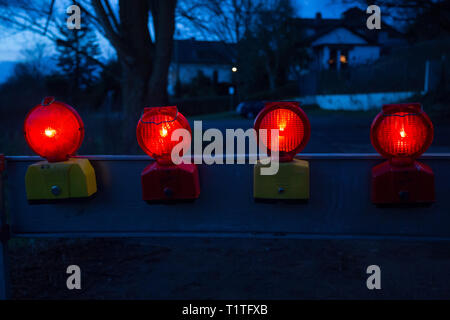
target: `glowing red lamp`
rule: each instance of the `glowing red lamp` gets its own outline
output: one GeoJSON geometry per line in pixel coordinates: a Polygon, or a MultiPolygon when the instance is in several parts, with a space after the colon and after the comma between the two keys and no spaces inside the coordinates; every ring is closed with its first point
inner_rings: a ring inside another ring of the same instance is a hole
{"type": "Polygon", "coordinates": [[[84,137],[84,125],[80,116],[72,107],[62,102],[53,101],[53,98],[45,98],[43,103],[35,107],[27,114],[24,124],[24,131],[26,140],[31,149],[37,154],[51,162],[55,162],[67,160],[72,155],[74,155],[81,145],[84,137]]]}
{"type": "Polygon", "coordinates": [[[274,175],[264,175],[260,174],[260,169],[265,166],[260,163],[256,164],[254,169],[254,197],[257,199],[289,199],[304,200],[309,198],[309,162],[298,159],[294,159],[294,156],[304,149],[309,140],[311,131],[309,119],[301,108],[299,102],[268,102],[263,109],[258,115],[255,121],[254,127],[257,132],[259,141],[267,148],[268,154],[272,154],[278,152],[280,164],[278,172],[274,175]],[[272,130],[278,130],[278,141],[272,141],[272,130]]]}
{"type": "MultiPolygon", "coordinates": [[[[183,115],[177,111],[177,107],[154,107],[145,109],[138,123],[136,132],[138,143],[143,150],[156,161],[145,168],[141,175],[143,199],[146,201],[161,201],[184,200],[190,200],[198,198],[200,193],[200,188],[198,170],[195,164],[182,162],[179,164],[174,164],[172,158],[172,151],[175,146],[180,143],[180,140],[172,141],[172,134],[178,129],[186,129],[189,133],[189,139],[191,135],[191,129],[189,123],[183,115]]],[[[182,150],[178,156],[183,157],[182,150]]]]}
{"type": "Polygon", "coordinates": [[[434,173],[430,167],[415,160],[429,148],[433,139],[433,124],[419,103],[384,105],[381,111],[374,120],[371,127],[371,138],[372,144],[377,151],[388,160],[372,168],[372,201],[376,204],[412,204],[429,203],[435,201],[434,186],[434,173]]]}
{"type": "Polygon", "coordinates": [[[28,168],[26,176],[26,182],[27,196],[29,200],[45,200],[89,197],[97,190],[94,170],[87,159],[77,158],[72,157],[80,147],[84,137],[84,126],[81,118],[75,109],[64,103],[57,101],[52,97],[48,97],[39,105],[35,107],[27,114],[24,124],[24,133],[26,141],[34,152],[47,160],[36,163],[28,168]]]}
{"type": "Polygon", "coordinates": [[[305,148],[310,138],[310,122],[304,111],[300,107],[298,102],[271,102],[266,104],[264,108],[258,115],[255,121],[254,128],[258,132],[262,129],[267,130],[267,138],[262,141],[266,146],[269,153],[273,151],[279,151],[280,162],[287,162],[292,160],[295,155],[305,148]],[[270,130],[277,129],[279,130],[278,148],[272,146],[270,130]]]}

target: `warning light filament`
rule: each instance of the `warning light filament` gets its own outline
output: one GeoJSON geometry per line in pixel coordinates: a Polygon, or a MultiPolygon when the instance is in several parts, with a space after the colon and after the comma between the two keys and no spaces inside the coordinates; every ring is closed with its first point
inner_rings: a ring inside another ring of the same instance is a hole
{"type": "Polygon", "coordinates": [[[44,132],[47,137],[52,138],[56,135],[56,130],[55,130],[51,128],[46,128],[44,132]]]}
{"type": "Polygon", "coordinates": [[[407,137],[406,136],[406,134],[404,130],[401,130],[400,132],[400,136],[403,138],[407,137]]]}
{"type": "Polygon", "coordinates": [[[168,132],[166,128],[163,127],[160,131],[161,138],[162,136],[163,138],[167,136],[168,132]]]}

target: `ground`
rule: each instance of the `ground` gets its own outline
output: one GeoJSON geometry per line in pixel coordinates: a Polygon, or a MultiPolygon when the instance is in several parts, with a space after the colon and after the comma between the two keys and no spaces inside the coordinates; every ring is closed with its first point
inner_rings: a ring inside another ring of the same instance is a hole
{"type": "MultiPolygon", "coordinates": [[[[409,242],[386,240],[302,240],[218,239],[178,238],[170,239],[158,239],[28,240],[13,239],[10,244],[13,299],[44,299],[53,298],[76,299],[248,299],[346,299],[353,298],[450,299],[450,267],[450,244],[446,242],[409,242]],[[66,289],[66,267],[71,264],[78,264],[82,270],[82,291],[70,291],[66,289]],[[373,264],[380,265],[382,272],[382,291],[369,291],[366,287],[366,267],[373,264]]],[[[312,109],[309,113],[312,129],[312,137],[304,152],[374,152],[370,143],[369,132],[374,113],[348,112],[325,112],[312,109]]],[[[204,129],[211,127],[226,128],[250,128],[253,122],[228,114],[216,116],[199,116],[189,120],[204,119],[204,129]]],[[[435,140],[429,152],[449,152],[450,126],[435,124],[435,140]]]]}
{"type": "Polygon", "coordinates": [[[11,250],[13,298],[19,299],[264,299],[450,299],[450,293],[450,263],[449,244],[440,242],[418,242],[351,240],[272,240],[238,239],[162,239],[107,240],[103,239],[89,240],[65,240],[37,241],[11,250]],[[66,289],[66,267],[72,264],[78,264],[82,271],[82,291],[70,291],[66,289]],[[366,288],[366,268],[373,263],[381,267],[381,291],[371,291],[366,288]]]}

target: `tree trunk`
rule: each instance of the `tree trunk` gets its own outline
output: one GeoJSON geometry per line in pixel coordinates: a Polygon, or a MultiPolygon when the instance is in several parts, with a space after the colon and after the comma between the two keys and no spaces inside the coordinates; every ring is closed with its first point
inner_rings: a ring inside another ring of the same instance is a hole
{"type": "Polygon", "coordinates": [[[122,109],[124,113],[123,132],[124,143],[128,145],[135,140],[135,128],[144,107],[166,105],[168,101],[167,88],[167,80],[172,50],[175,16],[176,0],[119,0],[119,24],[107,11],[101,0],[91,0],[104,29],[106,35],[115,49],[122,68],[121,81],[122,109]],[[153,43],[149,30],[149,11],[152,14],[155,38],[153,43]]]}
{"type": "Polygon", "coordinates": [[[270,90],[275,90],[276,86],[276,82],[274,73],[270,65],[269,59],[266,55],[265,60],[265,66],[269,82],[269,86],[270,90]]]}
{"type": "Polygon", "coordinates": [[[171,59],[173,47],[173,37],[175,29],[175,14],[176,0],[165,0],[163,1],[153,1],[152,12],[155,29],[155,44],[153,60],[153,69],[149,84],[148,96],[147,97],[149,106],[160,106],[168,104],[168,96],[167,91],[168,79],[168,75],[171,59]]]}
{"type": "Polygon", "coordinates": [[[171,59],[173,39],[176,0],[137,0],[133,1],[125,0],[120,0],[121,37],[124,43],[124,48],[118,50],[123,69],[122,98],[124,110],[132,116],[139,115],[143,108],[147,106],[160,106],[168,103],[167,86],[168,71],[171,59]],[[153,44],[148,28],[149,10],[152,14],[155,33],[155,41],[153,44]]]}
{"type": "Polygon", "coordinates": [[[132,153],[136,150],[135,146],[136,134],[136,126],[137,124],[143,109],[147,106],[147,92],[151,71],[151,66],[149,63],[138,66],[132,66],[122,63],[121,88],[121,95],[123,118],[121,125],[118,129],[122,131],[122,146],[130,146],[128,152],[132,153]]]}

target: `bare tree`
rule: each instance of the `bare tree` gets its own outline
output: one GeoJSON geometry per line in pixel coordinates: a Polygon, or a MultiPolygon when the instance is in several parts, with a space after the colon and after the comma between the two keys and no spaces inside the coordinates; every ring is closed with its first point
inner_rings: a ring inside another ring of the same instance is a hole
{"type": "Polygon", "coordinates": [[[204,37],[228,43],[239,43],[254,22],[254,18],[257,12],[263,8],[265,0],[180,0],[177,10],[177,18],[181,23],[195,32],[202,33],[204,37]]]}
{"type": "MultiPolygon", "coordinates": [[[[81,0],[64,2],[65,5],[76,4],[81,8],[83,17],[91,20],[92,24],[110,43],[115,50],[122,67],[122,74],[117,76],[121,83],[123,104],[124,109],[130,114],[137,116],[144,105],[161,105],[167,103],[167,82],[168,70],[171,59],[175,17],[176,0],[118,0],[118,5],[114,6],[112,0],[81,0]],[[154,39],[152,39],[149,28],[149,20],[154,31],[154,39]]],[[[12,26],[17,30],[31,31],[43,35],[56,42],[62,40],[58,30],[66,22],[58,19],[54,13],[57,3],[53,0],[42,1],[18,0],[12,4],[6,0],[0,0],[0,24],[12,26]]],[[[101,67],[105,68],[103,62],[91,57],[86,57],[96,62],[101,67]]]]}
{"type": "Polygon", "coordinates": [[[302,63],[305,58],[305,51],[298,45],[300,33],[298,27],[293,24],[294,10],[290,0],[267,0],[263,9],[258,13],[250,41],[253,42],[253,46],[258,48],[258,55],[262,60],[268,79],[270,89],[274,90],[279,85],[285,81],[289,69],[294,66],[302,63]]]}

